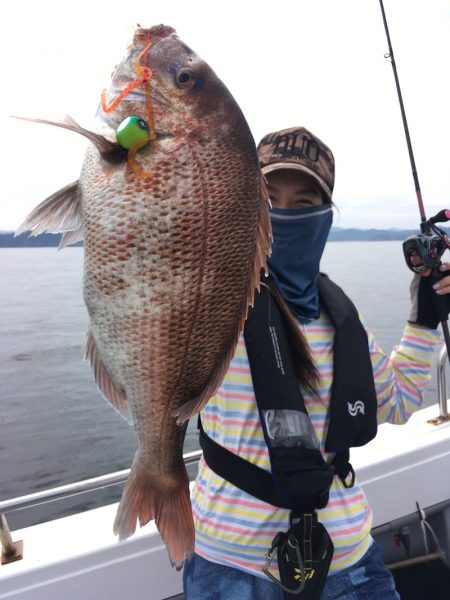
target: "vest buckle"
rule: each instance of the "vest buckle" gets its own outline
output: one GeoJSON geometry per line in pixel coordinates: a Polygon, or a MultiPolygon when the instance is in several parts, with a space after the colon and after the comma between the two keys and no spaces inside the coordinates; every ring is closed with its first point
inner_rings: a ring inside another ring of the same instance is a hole
{"type": "Polygon", "coordinates": [[[348,465],[348,471],[346,475],[345,476],[339,475],[339,477],[343,485],[346,489],[352,488],[354,486],[355,480],[355,473],[353,468],[351,464],[349,462],[348,465]],[[350,481],[347,482],[347,479],[350,474],[350,481]]]}
{"type": "Polygon", "coordinates": [[[349,461],[350,457],[349,450],[342,451],[337,453],[334,458],[332,464],[334,468],[335,473],[339,478],[343,486],[348,489],[354,486],[355,480],[355,473],[353,467],[349,461]],[[347,480],[350,474],[350,479],[348,482],[347,480]]]}

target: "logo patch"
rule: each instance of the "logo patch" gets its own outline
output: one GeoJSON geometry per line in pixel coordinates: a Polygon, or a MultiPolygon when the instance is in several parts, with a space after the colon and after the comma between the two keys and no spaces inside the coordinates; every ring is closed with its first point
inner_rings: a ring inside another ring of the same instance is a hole
{"type": "Polygon", "coordinates": [[[364,403],[359,400],[352,404],[348,402],[348,410],[349,414],[353,417],[357,415],[359,413],[365,414],[365,410],[364,403]]]}
{"type": "MultiPolygon", "coordinates": [[[[313,578],[315,574],[315,569],[312,569],[305,572],[305,580],[308,580],[313,578]]],[[[294,568],[295,576],[294,574],[294,579],[298,581],[302,579],[301,574],[301,570],[298,568],[294,568]]]]}

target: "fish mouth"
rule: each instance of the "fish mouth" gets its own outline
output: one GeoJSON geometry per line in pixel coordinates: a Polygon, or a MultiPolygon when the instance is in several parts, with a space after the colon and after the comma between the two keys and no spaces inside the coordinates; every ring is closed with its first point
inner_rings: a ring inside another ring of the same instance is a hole
{"type": "Polygon", "coordinates": [[[135,42],[139,42],[146,41],[149,39],[156,39],[156,42],[165,37],[175,34],[176,36],[176,31],[173,27],[162,24],[158,24],[149,28],[145,28],[139,25],[135,33],[134,38],[135,42]]]}
{"type": "MultiPolygon", "coordinates": [[[[114,117],[114,113],[109,110],[105,110],[105,105],[102,96],[102,102],[98,108],[96,115],[97,120],[104,123],[115,132],[119,122],[114,117]]],[[[124,99],[128,102],[139,105],[146,106],[147,98],[145,91],[137,87],[129,91],[124,99]]],[[[160,106],[164,108],[173,106],[169,103],[162,93],[151,85],[151,101],[155,106],[160,106]]],[[[108,99],[106,103],[112,106],[123,90],[122,86],[114,86],[110,87],[107,93],[108,99]]],[[[160,132],[155,130],[154,132],[158,139],[164,139],[168,137],[173,137],[173,135],[167,132],[160,132]]],[[[141,110],[136,110],[131,106],[131,114],[140,114],[141,110]]],[[[106,94],[104,98],[106,99],[106,94]]]]}
{"type": "MultiPolygon", "coordinates": [[[[170,108],[172,104],[156,86],[150,84],[150,88],[152,101],[159,105],[170,108]]],[[[146,97],[145,92],[140,86],[138,86],[128,92],[125,98],[128,100],[139,102],[145,102],[146,97]]],[[[118,86],[112,85],[108,91],[108,94],[112,99],[120,95],[123,91],[127,84],[122,85],[124,86],[118,86]]]]}

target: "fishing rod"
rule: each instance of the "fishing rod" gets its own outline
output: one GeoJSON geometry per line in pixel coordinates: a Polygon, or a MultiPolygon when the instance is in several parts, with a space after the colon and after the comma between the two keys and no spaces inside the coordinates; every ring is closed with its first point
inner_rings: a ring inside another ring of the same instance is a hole
{"type": "MultiPolygon", "coordinates": [[[[390,36],[383,1],[379,0],[389,51],[385,56],[391,63],[393,71],[409,155],[417,198],[421,221],[420,226],[421,233],[406,239],[403,244],[403,250],[406,263],[409,269],[419,274],[431,268],[431,286],[442,278],[442,274],[438,269],[441,263],[441,257],[446,249],[450,248],[450,241],[445,231],[435,224],[450,221],[450,210],[442,210],[428,220],[426,216],[422,196],[403,100],[390,36]]],[[[434,308],[442,327],[449,360],[450,360],[450,337],[448,325],[448,302],[445,296],[432,293],[434,308]]]]}

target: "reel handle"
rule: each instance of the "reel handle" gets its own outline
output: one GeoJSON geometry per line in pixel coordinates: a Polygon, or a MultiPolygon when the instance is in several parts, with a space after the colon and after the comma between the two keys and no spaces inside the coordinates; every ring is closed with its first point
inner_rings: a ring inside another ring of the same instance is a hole
{"type": "Polygon", "coordinates": [[[428,220],[431,223],[439,223],[446,222],[450,220],[450,210],[446,209],[444,209],[440,211],[435,215],[428,220]]]}

